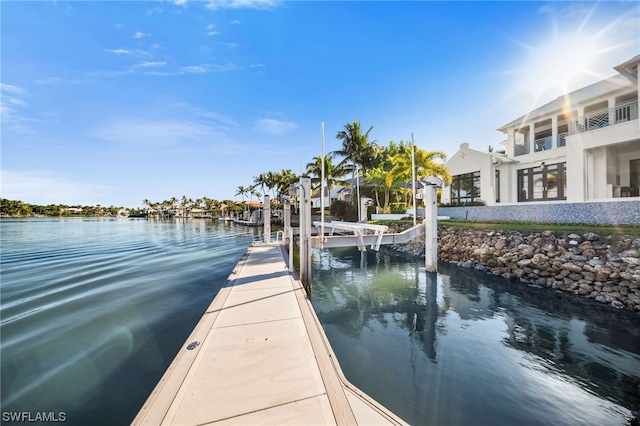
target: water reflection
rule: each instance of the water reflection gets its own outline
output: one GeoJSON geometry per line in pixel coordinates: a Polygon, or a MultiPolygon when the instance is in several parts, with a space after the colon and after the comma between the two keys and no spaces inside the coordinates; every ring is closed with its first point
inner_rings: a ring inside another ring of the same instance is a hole
{"type": "Polygon", "coordinates": [[[638,314],[626,314],[545,289],[525,286],[441,263],[439,274],[425,272],[422,262],[406,261],[375,252],[362,253],[352,249],[333,249],[315,253],[313,267],[313,304],[346,375],[355,384],[412,424],[458,424],[462,425],[501,424],[625,424],[632,411],[640,409],[640,327],[638,314]]]}

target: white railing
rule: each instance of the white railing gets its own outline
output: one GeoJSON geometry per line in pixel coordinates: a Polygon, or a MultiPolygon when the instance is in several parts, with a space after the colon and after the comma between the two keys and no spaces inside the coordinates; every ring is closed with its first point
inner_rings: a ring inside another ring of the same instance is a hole
{"type": "Polygon", "coordinates": [[[638,119],[638,101],[632,102],[616,106],[610,109],[595,111],[570,122],[570,134],[574,134],[586,132],[603,128],[616,124],[638,119]]]}

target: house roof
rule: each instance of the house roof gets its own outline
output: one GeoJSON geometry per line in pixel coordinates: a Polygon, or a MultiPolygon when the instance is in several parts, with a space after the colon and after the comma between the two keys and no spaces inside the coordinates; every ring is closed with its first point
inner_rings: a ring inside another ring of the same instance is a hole
{"type": "Polygon", "coordinates": [[[638,65],[640,62],[640,55],[636,55],[635,57],[613,68],[631,81],[637,83],[638,79],[638,65]]]}
{"type": "Polygon", "coordinates": [[[500,127],[497,130],[505,133],[509,129],[536,118],[545,116],[551,113],[561,111],[566,104],[577,105],[618,90],[635,87],[637,83],[637,70],[640,59],[640,55],[636,55],[635,57],[615,67],[619,74],[584,87],[560,97],[500,127]]]}

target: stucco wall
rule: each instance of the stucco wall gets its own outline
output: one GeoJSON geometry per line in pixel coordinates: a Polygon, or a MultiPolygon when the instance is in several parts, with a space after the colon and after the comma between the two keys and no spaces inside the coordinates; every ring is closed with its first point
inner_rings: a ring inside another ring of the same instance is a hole
{"type": "Polygon", "coordinates": [[[449,216],[453,219],[484,220],[495,221],[518,221],[562,223],[609,224],[627,224],[640,225],[640,199],[635,200],[577,203],[531,203],[514,205],[496,206],[450,207],[438,207],[438,216],[449,216]]]}

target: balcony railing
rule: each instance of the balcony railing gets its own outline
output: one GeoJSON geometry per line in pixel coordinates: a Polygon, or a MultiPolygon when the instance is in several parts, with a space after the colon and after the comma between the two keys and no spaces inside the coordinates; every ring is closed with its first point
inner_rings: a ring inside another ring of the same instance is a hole
{"type": "Polygon", "coordinates": [[[529,153],[529,145],[530,144],[527,143],[523,144],[515,144],[514,149],[514,155],[516,156],[525,155],[529,153]]]}
{"type": "MultiPolygon", "coordinates": [[[[638,119],[638,101],[628,102],[612,108],[592,112],[569,122],[568,131],[557,134],[556,147],[562,147],[566,146],[566,138],[570,135],[586,132],[607,127],[613,125],[638,119]]],[[[548,136],[533,140],[533,148],[534,152],[539,152],[551,149],[553,145],[553,140],[552,136],[548,136]]],[[[514,144],[514,156],[519,156],[529,154],[531,150],[530,143],[518,144],[514,144]]]]}
{"type": "Polygon", "coordinates": [[[570,134],[582,133],[629,121],[638,119],[638,101],[627,103],[605,110],[595,111],[575,120],[570,123],[570,134]]]}
{"type": "Polygon", "coordinates": [[[564,133],[559,133],[557,136],[557,147],[562,147],[566,146],[566,138],[569,134],[569,132],[562,132],[564,133]]]}
{"type": "Polygon", "coordinates": [[[534,140],[534,152],[538,152],[551,149],[552,145],[552,137],[550,136],[549,136],[537,139],[534,140]]]}

